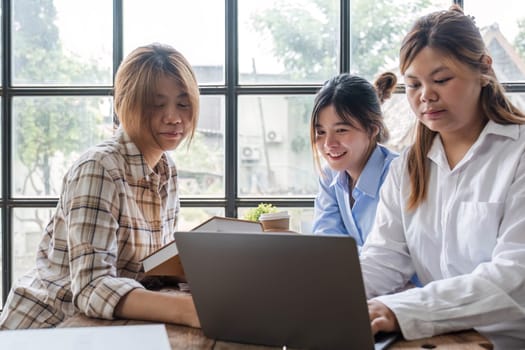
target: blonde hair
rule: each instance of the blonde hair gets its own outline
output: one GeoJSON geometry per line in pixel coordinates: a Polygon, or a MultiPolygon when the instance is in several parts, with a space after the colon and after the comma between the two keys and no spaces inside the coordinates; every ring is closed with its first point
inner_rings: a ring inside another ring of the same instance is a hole
{"type": "Polygon", "coordinates": [[[114,88],[114,107],[116,116],[126,131],[136,127],[143,128],[148,108],[153,104],[156,84],[162,76],[167,76],[173,78],[183,90],[187,93],[191,110],[191,126],[189,141],[193,139],[198,120],[199,110],[199,93],[198,84],[192,67],[181,53],[169,45],[156,43],[136,48],[123,60],[116,74],[114,88]]]}
{"type": "MultiPolygon", "coordinates": [[[[419,52],[426,46],[436,50],[455,61],[465,64],[474,70],[480,72],[481,76],[487,83],[481,90],[480,103],[483,114],[482,118],[501,124],[525,124],[525,114],[514,106],[506,96],[503,86],[498,82],[494,71],[486,59],[488,53],[481,35],[472,18],[465,15],[459,5],[452,5],[448,11],[438,11],[422,17],[417,21],[403,40],[400,51],[400,70],[403,75],[419,52]]],[[[419,121],[416,126],[416,138],[414,144],[410,147],[408,157],[408,169],[411,185],[411,191],[406,209],[413,210],[426,199],[429,174],[429,164],[427,158],[427,154],[437,133],[429,129],[419,121]]]]}

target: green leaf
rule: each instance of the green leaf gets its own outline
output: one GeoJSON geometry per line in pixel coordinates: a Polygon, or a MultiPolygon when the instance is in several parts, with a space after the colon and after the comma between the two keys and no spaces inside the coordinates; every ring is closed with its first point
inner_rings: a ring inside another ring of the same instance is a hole
{"type": "Polygon", "coordinates": [[[277,207],[276,207],[269,203],[260,203],[256,208],[252,208],[250,209],[245,213],[244,218],[246,220],[254,221],[258,221],[261,214],[268,213],[273,213],[278,211],[277,207]]]}

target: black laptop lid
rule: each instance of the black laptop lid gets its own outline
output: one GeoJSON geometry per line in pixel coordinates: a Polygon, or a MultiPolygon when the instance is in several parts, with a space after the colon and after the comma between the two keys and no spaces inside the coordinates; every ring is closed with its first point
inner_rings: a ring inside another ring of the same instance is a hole
{"type": "Polygon", "coordinates": [[[185,272],[194,300],[204,334],[211,338],[229,341],[301,348],[373,349],[373,338],[371,334],[368,312],[355,240],[347,236],[330,236],[266,233],[176,232],[175,237],[185,272]]]}

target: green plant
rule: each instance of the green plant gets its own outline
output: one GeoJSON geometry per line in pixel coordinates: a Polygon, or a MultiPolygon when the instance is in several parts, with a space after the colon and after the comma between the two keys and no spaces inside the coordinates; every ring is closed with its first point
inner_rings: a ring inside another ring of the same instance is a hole
{"type": "Polygon", "coordinates": [[[269,203],[260,203],[257,207],[249,209],[245,214],[244,217],[245,220],[256,221],[258,221],[261,214],[268,213],[272,213],[277,212],[277,207],[276,207],[269,203]]]}

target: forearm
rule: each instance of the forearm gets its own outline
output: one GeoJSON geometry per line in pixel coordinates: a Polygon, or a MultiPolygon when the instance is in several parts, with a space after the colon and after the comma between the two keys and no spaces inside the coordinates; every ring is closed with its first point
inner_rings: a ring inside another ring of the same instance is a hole
{"type": "Polygon", "coordinates": [[[151,291],[143,289],[134,289],[121,299],[116,308],[114,316],[120,318],[162,322],[180,324],[195,327],[200,327],[200,324],[191,295],[183,293],[170,293],[151,291]]]}
{"type": "Polygon", "coordinates": [[[405,338],[412,339],[426,337],[447,332],[483,326],[508,321],[523,319],[523,308],[514,300],[496,285],[486,280],[469,275],[464,275],[431,283],[423,288],[415,288],[396,294],[376,298],[389,307],[395,314],[405,338]]]}

